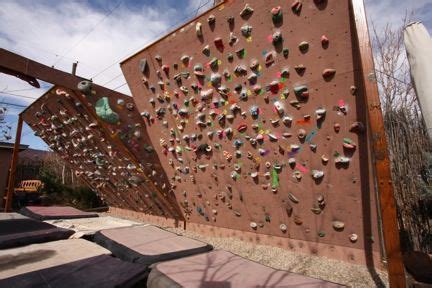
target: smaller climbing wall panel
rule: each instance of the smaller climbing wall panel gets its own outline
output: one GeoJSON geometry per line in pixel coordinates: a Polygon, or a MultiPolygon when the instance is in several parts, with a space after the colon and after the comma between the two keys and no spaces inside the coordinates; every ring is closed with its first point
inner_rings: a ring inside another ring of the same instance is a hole
{"type": "Polygon", "coordinates": [[[111,206],[133,210],[152,215],[162,216],[177,219],[182,219],[182,215],[177,206],[174,196],[170,191],[167,178],[159,163],[158,157],[150,143],[143,120],[136,109],[132,98],[126,96],[114,98],[95,94],[90,81],[83,81],[78,84],[76,92],[56,85],[23,112],[22,116],[24,121],[35,131],[35,135],[41,137],[54,152],[58,153],[71,168],[75,170],[75,174],[96,190],[105,202],[111,206]]]}
{"type": "Polygon", "coordinates": [[[190,222],[239,230],[262,234],[338,246],[379,251],[375,194],[371,167],[365,104],[354,18],[348,0],[262,1],[243,1],[237,0],[219,5],[122,62],[121,66],[154,146],[185,216],[190,222]]]}

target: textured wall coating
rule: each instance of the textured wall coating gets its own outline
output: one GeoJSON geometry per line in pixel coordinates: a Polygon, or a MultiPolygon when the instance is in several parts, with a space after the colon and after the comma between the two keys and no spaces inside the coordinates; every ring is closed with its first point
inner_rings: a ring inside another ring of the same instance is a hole
{"type": "Polygon", "coordinates": [[[357,248],[378,250],[376,208],[367,138],[367,132],[357,128],[367,125],[357,47],[348,0],[304,1],[300,10],[290,5],[296,1],[236,1],[230,4],[222,4],[136,54],[122,63],[122,68],[138,108],[144,117],[146,128],[187,220],[191,222],[302,240],[357,248]],[[281,6],[282,20],[274,24],[270,9],[281,6]],[[243,17],[239,16],[247,2],[254,12],[243,17]],[[295,89],[307,85],[309,95],[296,95],[295,89]],[[250,36],[244,37],[241,31],[247,24],[253,28],[250,36]],[[272,38],[275,32],[281,32],[282,41],[273,45],[272,38]],[[195,75],[194,69],[202,65],[204,77],[195,75]],[[234,71],[239,65],[247,71],[242,75],[234,71]],[[312,178],[319,170],[325,173],[319,180],[312,178]],[[202,36],[197,37],[197,22],[201,23],[202,36]],[[272,54],[275,62],[266,64],[268,53],[272,54]],[[238,38],[229,44],[231,31],[238,38]],[[256,69],[249,68],[254,60],[259,63],[256,69]],[[230,108],[236,104],[241,108],[234,113],[230,108]],[[292,123],[284,124],[285,116],[292,118],[292,123]],[[330,75],[322,76],[325,69],[336,69],[327,71],[330,75]],[[253,117],[255,107],[260,115],[253,117]]]}

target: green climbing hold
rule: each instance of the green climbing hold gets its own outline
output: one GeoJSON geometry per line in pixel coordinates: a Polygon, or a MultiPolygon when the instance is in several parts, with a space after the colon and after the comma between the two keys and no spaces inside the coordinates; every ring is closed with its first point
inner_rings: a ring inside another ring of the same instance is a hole
{"type": "Polygon", "coordinates": [[[274,168],[272,171],[272,187],[276,188],[277,187],[279,186],[279,176],[277,172],[277,169],[274,168]]]}
{"type": "Polygon", "coordinates": [[[102,97],[96,102],[95,107],[96,114],[103,120],[106,122],[113,124],[117,123],[119,121],[119,117],[117,113],[113,111],[109,105],[109,101],[107,97],[102,97]]]}

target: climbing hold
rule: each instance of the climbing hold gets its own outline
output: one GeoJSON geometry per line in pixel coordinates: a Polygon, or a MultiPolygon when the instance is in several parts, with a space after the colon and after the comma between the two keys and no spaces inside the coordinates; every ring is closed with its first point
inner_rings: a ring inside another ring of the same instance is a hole
{"type": "Polygon", "coordinates": [[[207,20],[208,24],[210,25],[214,25],[216,20],[216,17],[214,15],[210,15],[207,20]]]}
{"type": "Polygon", "coordinates": [[[363,123],[357,121],[352,124],[351,124],[349,131],[352,132],[363,133],[365,130],[365,125],[364,127],[363,123]]]}
{"type": "Polygon", "coordinates": [[[309,210],[312,210],[310,211],[317,215],[321,214],[322,211],[321,208],[317,207],[313,207],[309,210]]]}
{"type": "Polygon", "coordinates": [[[183,55],[180,59],[182,63],[186,65],[188,64],[190,60],[190,56],[186,55],[183,55]]]}
{"type": "Polygon", "coordinates": [[[352,234],[348,236],[350,237],[349,238],[352,243],[353,243],[357,242],[358,238],[358,235],[356,234],[352,234]]]}
{"type": "Polygon", "coordinates": [[[124,106],[125,104],[125,103],[124,99],[118,99],[117,101],[117,105],[120,106],[124,106]]]}
{"type": "Polygon", "coordinates": [[[201,91],[201,100],[203,101],[210,100],[213,96],[213,91],[215,90],[211,89],[207,89],[209,90],[205,90],[201,91]]]}
{"type": "Polygon", "coordinates": [[[322,73],[322,75],[324,79],[328,79],[334,77],[334,76],[336,72],[336,70],[334,69],[329,68],[325,69],[322,73]]]}
{"type": "Polygon", "coordinates": [[[240,124],[237,129],[238,131],[238,132],[242,133],[246,131],[247,129],[247,124],[240,124]]]}
{"type": "Polygon", "coordinates": [[[282,53],[285,58],[287,58],[289,55],[289,49],[285,47],[284,49],[283,47],[282,53]]]}
{"type": "Polygon", "coordinates": [[[162,66],[162,72],[163,70],[165,74],[168,74],[169,72],[169,65],[165,64],[162,66]]]}
{"type": "Polygon", "coordinates": [[[303,53],[307,52],[309,48],[309,43],[305,41],[302,41],[299,45],[299,50],[303,53]]]}
{"type": "Polygon", "coordinates": [[[234,24],[235,19],[234,16],[229,16],[227,19],[227,21],[230,25],[234,24]]]}
{"type": "Polygon", "coordinates": [[[303,222],[299,216],[294,216],[294,223],[297,225],[302,225],[303,223],[303,222]]]}
{"type": "Polygon", "coordinates": [[[257,74],[253,73],[251,73],[247,78],[248,80],[251,84],[256,83],[258,77],[257,74]]]}
{"type": "Polygon", "coordinates": [[[102,97],[96,102],[95,107],[96,114],[103,120],[106,122],[113,124],[117,123],[119,120],[119,115],[111,109],[109,105],[109,101],[107,97],[102,97]]]}
{"type": "Polygon", "coordinates": [[[297,74],[302,75],[303,75],[306,69],[306,68],[303,64],[299,64],[299,65],[294,66],[294,68],[297,73],[297,74]]]}
{"type": "Polygon", "coordinates": [[[345,227],[344,222],[338,221],[333,221],[332,224],[333,228],[337,231],[342,231],[344,228],[345,227]]]}
{"type": "Polygon", "coordinates": [[[255,230],[256,230],[258,226],[256,222],[250,222],[250,227],[255,230]]]}
{"type": "Polygon", "coordinates": [[[202,24],[199,22],[197,22],[195,28],[196,34],[198,37],[202,37],[203,33],[202,35],[202,24]]]}
{"type": "Polygon", "coordinates": [[[232,53],[228,53],[227,55],[227,59],[230,63],[231,62],[234,60],[234,55],[232,53]]]}
{"type": "Polygon", "coordinates": [[[272,125],[275,127],[277,127],[279,124],[279,120],[281,119],[272,119],[270,120],[272,125]]]}
{"type": "Polygon", "coordinates": [[[325,117],[326,113],[326,109],[322,108],[320,108],[315,111],[317,119],[318,120],[319,120],[325,117]]]}
{"type": "Polygon", "coordinates": [[[235,36],[233,32],[230,32],[229,41],[229,45],[233,46],[238,40],[237,36],[235,36]]]}
{"type": "Polygon", "coordinates": [[[254,71],[258,69],[259,65],[259,63],[257,59],[252,59],[250,63],[249,68],[254,71]]]}
{"type": "Polygon", "coordinates": [[[288,198],[294,203],[296,204],[299,203],[299,199],[296,197],[290,192],[288,194],[288,198]]]}
{"type": "Polygon", "coordinates": [[[322,238],[323,237],[325,237],[326,233],[323,231],[319,231],[318,234],[318,236],[322,238]]]}
{"type": "Polygon", "coordinates": [[[291,118],[293,117],[285,116],[284,116],[282,120],[285,125],[289,125],[291,124],[293,119],[291,118]]]}
{"type": "Polygon", "coordinates": [[[355,95],[357,91],[357,90],[356,86],[351,86],[350,89],[350,93],[353,95],[355,95]]]}
{"type": "Polygon", "coordinates": [[[208,45],[204,46],[204,48],[202,49],[202,53],[207,56],[210,56],[210,49],[209,45],[208,45]]]}
{"type": "Polygon", "coordinates": [[[199,77],[205,76],[204,75],[204,69],[202,65],[203,64],[198,63],[196,65],[195,63],[193,70],[194,70],[194,74],[199,77]]]}
{"type": "Polygon", "coordinates": [[[322,35],[321,38],[321,43],[323,48],[327,48],[329,44],[329,40],[326,35],[322,35]]]}
{"type": "Polygon", "coordinates": [[[274,101],[274,107],[279,115],[282,115],[284,112],[284,108],[281,102],[280,101],[276,101],[275,103],[274,101]]]}
{"type": "Polygon", "coordinates": [[[280,31],[277,31],[272,34],[272,41],[273,45],[277,45],[281,44],[283,40],[282,35],[280,31]]]}
{"type": "Polygon", "coordinates": [[[213,73],[210,78],[210,81],[213,86],[218,86],[216,85],[220,84],[222,78],[220,74],[218,73],[213,73]]]}
{"type": "Polygon", "coordinates": [[[259,94],[262,90],[262,89],[261,85],[257,84],[255,85],[254,85],[253,89],[254,93],[259,94]]]}
{"type": "Polygon", "coordinates": [[[83,80],[84,81],[80,81],[77,86],[78,90],[80,91],[88,97],[92,95],[92,83],[91,81],[83,80]]]}
{"type": "Polygon", "coordinates": [[[311,143],[309,146],[311,150],[311,151],[316,152],[317,146],[317,144],[311,143]]]}
{"type": "Polygon", "coordinates": [[[148,63],[147,59],[144,58],[140,60],[139,65],[139,69],[141,73],[145,74],[148,69],[148,63]]]}
{"type": "Polygon", "coordinates": [[[234,72],[235,74],[239,76],[246,75],[247,73],[247,71],[245,67],[241,65],[239,65],[235,67],[234,72]]]}
{"type": "Polygon", "coordinates": [[[296,96],[304,98],[308,98],[309,97],[309,93],[308,88],[306,85],[300,85],[302,86],[297,86],[294,88],[294,92],[296,95],[296,96]]]}
{"type": "Polygon", "coordinates": [[[156,55],[155,58],[156,61],[160,64],[162,61],[162,57],[160,55],[156,55]]]}
{"type": "Polygon", "coordinates": [[[319,179],[323,178],[324,174],[324,172],[320,170],[312,170],[312,178],[316,180],[319,179]]]}
{"type": "Polygon", "coordinates": [[[126,108],[130,111],[132,111],[134,108],[134,103],[130,102],[126,104],[126,108]]]}
{"type": "Polygon", "coordinates": [[[290,77],[289,76],[289,68],[284,68],[281,72],[281,77],[286,78],[290,77]]]}
{"type": "Polygon", "coordinates": [[[282,11],[280,6],[276,6],[278,7],[273,7],[271,10],[272,19],[274,23],[279,23],[282,19],[283,16],[282,11]]]}
{"type": "Polygon", "coordinates": [[[296,159],[291,157],[291,158],[288,159],[288,164],[292,167],[294,167],[296,163],[296,159]]]}
{"type": "Polygon", "coordinates": [[[217,49],[219,50],[223,50],[224,48],[224,46],[223,41],[221,37],[218,37],[214,39],[214,43],[217,49]]]}
{"type": "Polygon", "coordinates": [[[215,56],[209,63],[209,64],[212,69],[214,69],[218,67],[218,60],[215,56]]]}
{"type": "Polygon", "coordinates": [[[296,14],[300,14],[302,6],[302,1],[300,0],[296,0],[291,6],[292,11],[296,14]]]}
{"type": "Polygon", "coordinates": [[[265,55],[265,62],[266,66],[268,66],[274,63],[275,60],[272,52],[267,52],[265,55]]]}
{"type": "Polygon", "coordinates": [[[321,157],[322,162],[325,164],[330,160],[328,158],[324,153],[321,157]]]}
{"type": "Polygon", "coordinates": [[[299,139],[301,139],[301,140],[305,138],[306,136],[306,131],[303,129],[299,129],[297,133],[299,139]]]}
{"type": "Polygon", "coordinates": [[[349,138],[344,138],[343,141],[343,146],[344,148],[352,150],[356,148],[356,145],[354,141],[349,138]]]}
{"type": "Polygon", "coordinates": [[[350,158],[342,156],[337,156],[339,157],[335,158],[335,163],[340,164],[346,164],[350,162],[350,158]]]}
{"type": "Polygon", "coordinates": [[[242,140],[238,139],[235,139],[233,142],[233,147],[236,147],[234,148],[239,149],[244,144],[242,140]]]}
{"type": "Polygon", "coordinates": [[[241,32],[244,37],[248,37],[251,36],[252,30],[252,26],[246,24],[241,27],[241,32]]]}
{"type": "Polygon", "coordinates": [[[247,3],[246,3],[244,8],[243,9],[240,13],[241,18],[242,17],[246,17],[250,15],[254,12],[254,9],[247,3]]]}
{"type": "Polygon", "coordinates": [[[279,138],[275,135],[270,133],[269,135],[268,133],[269,140],[273,142],[277,141],[278,139],[279,138]]]}
{"type": "Polygon", "coordinates": [[[285,224],[280,224],[279,229],[280,227],[280,229],[284,234],[287,230],[287,225],[285,224]]]}

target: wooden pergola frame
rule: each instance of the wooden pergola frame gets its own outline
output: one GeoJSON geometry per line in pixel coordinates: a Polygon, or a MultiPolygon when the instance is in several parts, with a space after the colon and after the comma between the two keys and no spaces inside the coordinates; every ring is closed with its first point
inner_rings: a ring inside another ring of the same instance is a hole
{"type": "MultiPolygon", "coordinates": [[[[366,15],[363,0],[350,0],[354,23],[356,30],[357,40],[360,57],[362,79],[371,135],[372,139],[371,144],[374,168],[377,184],[383,229],[385,252],[387,256],[388,270],[390,287],[405,287],[405,274],[400,247],[399,231],[396,215],[396,204],[393,192],[390,167],[390,163],[378,89],[375,79],[373,56],[369,35],[366,15]]],[[[68,73],[52,68],[0,48],[0,70],[9,74],[14,71],[19,78],[30,82],[36,78],[71,89],[76,89],[76,84],[84,79],[68,73]]],[[[10,211],[14,187],[16,163],[17,163],[23,122],[21,115],[19,115],[18,124],[12,160],[10,168],[5,210],[10,211]]],[[[94,89],[102,94],[108,96],[119,93],[95,84],[94,89]]],[[[194,19],[181,26],[185,26],[196,20],[194,19]]],[[[218,5],[235,1],[227,0],[218,5]]],[[[160,42],[167,35],[154,42],[160,42]]]]}

